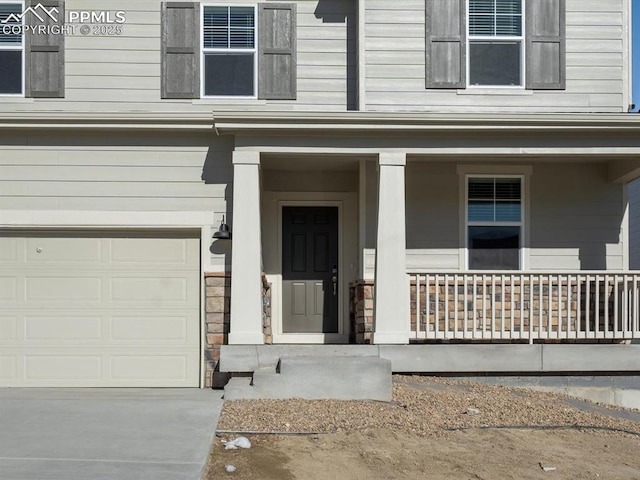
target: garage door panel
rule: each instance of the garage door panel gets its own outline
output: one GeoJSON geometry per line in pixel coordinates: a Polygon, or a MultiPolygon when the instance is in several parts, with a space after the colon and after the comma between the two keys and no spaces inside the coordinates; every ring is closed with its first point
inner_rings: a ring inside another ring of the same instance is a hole
{"type": "Polygon", "coordinates": [[[65,277],[37,277],[34,276],[25,278],[25,300],[28,302],[95,302],[101,301],[103,297],[102,293],[103,279],[99,277],[78,276],[74,277],[69,276],[65,277]]]}
{"type": "Polygon", "coordinates": [[[18,295],[17,294],[17,278],[13,277],[0,277],[0,302],[5,303],[16,303],[18,295]]]}
{"type": "Polygon", "coordinates": [[[191,387],[198,386],[200,375],[200,239],[183,237],[155,238],[152,232],[144,231],[135,239],[136,232],[111,236],[98,232],[53,232],[50,237],[41,232],[8,234],[0,238],[0,386],[79,387],[191,387]]]}
{"type": "Polygon", "coordinates": [[[189,248],[191,243],[186,239],[155,239],[154,244],[152,249],[150,249],[148,239],[144,238],[136,239],[115,239],[111,240],[111,262],[116,265],[121,264],[150,264],[154,266],[167,265],[187,265],[191,264],[195,261],[194,254],[199,256],[199,251],[196,249],[189,248]]]}
{"type": "Polygon", "coordinates": [[[174,380],[183,380],[187,378],[189,361],[187,355],[152,355],[125,355],[119,356],[115,355],[111,357],[111,372],[114,380],[154,379],[167,381],[174,380]]]}
{"type": "Polygon", "coordinates": [[[17,368],[17,358],[14,356],[0,355],[0,381],[16,381],[18,377],[17,368]]]}
{"type": "Polygon", "coordinates": [[[8,316],[4,317],[0,317],[0,344],[4,341],[12,341],[17,340],[17,317],[13,316],[8,316]]]}
{"type": "Polygon", "coordinates": [[[0,237],[0,264],[7,263],[13,263],[17,262],[18,256],[18,243],[17,239],[13,238],[8,238],[0,237]]]}
{"type": "Polygon", "coordinates": [[[68,266],[70,264],[98,264],[103,261],[102,246],[102,241],[98,238],[90,238],[40,237],[38,238],[29,238],[26,242],[26,263],[39,265],[49,263],[63,263],[68,266]]]}
{"type": "Polygon", "coordinates": [[[180,340],[185,342],[193,338],[198,333],[197,330],[189,332],[189,326],[193,326],[196,322],[189,322],[189,317],[185,316],[169,316],[139,317],[125,316],[125,317],[112,317],[112,337],[114,341],[129,341],[146,342],[169,341],[175,342],[180,340]]]}
{"type": "Polygon", "coordinates": [[[103,377],[102,366],[102,357],[98,355],[25,355],[25,376],[26,380],[36,380],[53,381],[63,379],[90,380],[98,380],[103,377]]]}
{"type": "Polygon", "coordinates": [[[25,341],[74,341],[91,340],[98,341],[103,340],[103,319],[99,316],[27,316],[25,319],[25,341]]]}
{"type": "Polygon", "coordinates": [[[163,303],[172,303],[176,302],[187,303],[189,296],[189,279],[182,277],[159,277],[149,276],[141,277],[119,277],[111,278],[111,299],[115,302],[127,302],[140,303],[144,302],[163,303]]]}

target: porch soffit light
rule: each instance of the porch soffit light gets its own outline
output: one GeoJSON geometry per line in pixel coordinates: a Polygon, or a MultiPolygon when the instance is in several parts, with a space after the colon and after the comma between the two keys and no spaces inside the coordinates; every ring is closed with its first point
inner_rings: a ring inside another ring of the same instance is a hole
{"type": "Polygon", "coordinates": [[[214,233],[213,238],[218,239],[230,239],[231,237],[231,233],[229,227],[225,222],[225,217],[223,214],[221,223],[217,232],[214,233]]]}

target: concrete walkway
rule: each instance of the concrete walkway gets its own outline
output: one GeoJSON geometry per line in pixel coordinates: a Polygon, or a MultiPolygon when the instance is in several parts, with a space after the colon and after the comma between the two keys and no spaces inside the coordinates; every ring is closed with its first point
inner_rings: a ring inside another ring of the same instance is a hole
{"type": "Polygon", "coordinates": [[[220,391],[194,389],[0,389],[0,479],[97,480],[200,480],[205,466],[222,404],[220,391]]]}

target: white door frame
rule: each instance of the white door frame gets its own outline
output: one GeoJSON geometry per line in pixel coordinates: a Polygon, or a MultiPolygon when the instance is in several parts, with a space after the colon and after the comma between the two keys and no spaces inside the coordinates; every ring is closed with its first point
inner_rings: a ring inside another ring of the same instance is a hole
{"type": "MultiPolygon", "coordinates": [[[[263,216],[263,242],[269,234],[272,239],[271,248],[263,248],[264,255],[271,258],[265,258],[272,268],[266,272],[267,281],[271,284],[271,315],[273,342],[283,344],[290,343],[303,344],[341,344],[349,342],[350,325],[349,320],[349,283],[356,279],[357,274],[357,227],[351,234],[344,227],[352,223],[345,220],[357,213],[357,193],[329,192],[265,192],[263,199],[269,209],[263,216]],[[338,333],[282,333],[282,210],[283,206],[330,206],[338,208],[338,295],[338,333]],[[275,224],[275,233],[272,228],[266,233],[264,227],[272,222],[275,224]],[[351,258],[350,250],[355,250],[355,259],[351,258]],[[355,249],[349,244],[355,241],[355,249]]],[[[357,226],[357,221],[353,221],[352,225],[357,226]]]]}

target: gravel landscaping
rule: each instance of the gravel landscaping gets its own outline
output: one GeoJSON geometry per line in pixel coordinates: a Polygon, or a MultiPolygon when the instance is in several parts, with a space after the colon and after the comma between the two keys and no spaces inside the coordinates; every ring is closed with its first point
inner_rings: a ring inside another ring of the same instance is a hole
{"type": "Polygon", "coordinates": [[[464,382],[434,377],[406,376],[395,375],[394,380],[394,401],[389,403],[364,401],[308,400],[239,400],[225,402],[218,426],[218,430],[260,432],[334,432],[342,430],[380,429],[387,428],[420,435],[440,435],[451,429],[487,426],[507,426],[553,427],[577,425],[640,432],[640,414],[635,415],[637,420],[621,418],[620,409],[613,407],[598,407],[583,401],[580,409],[566,396],[523,389],[464,382]]]}

